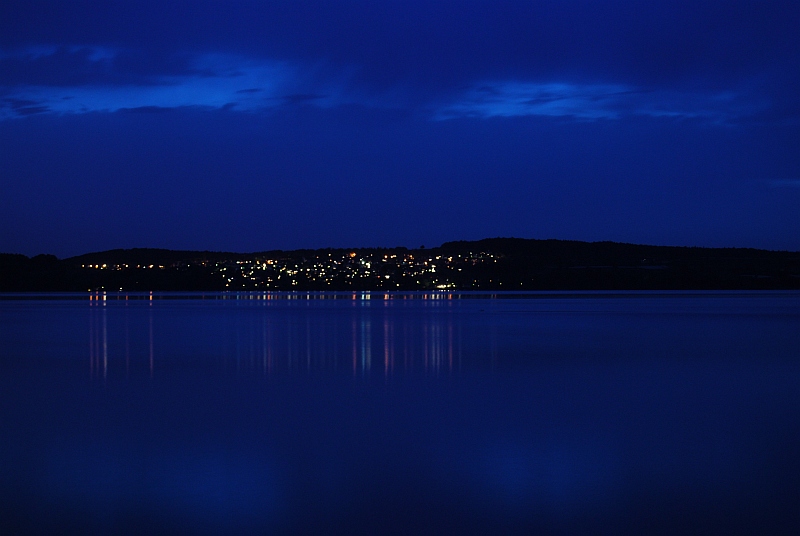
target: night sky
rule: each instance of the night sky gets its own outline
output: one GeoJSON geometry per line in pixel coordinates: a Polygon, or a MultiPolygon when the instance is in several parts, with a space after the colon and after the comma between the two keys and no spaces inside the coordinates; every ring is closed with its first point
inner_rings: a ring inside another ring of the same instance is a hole
{"type": "Polygon", "coordinates": [[[435,246],[445,241],[503,236],[618,241],[663,245],[728,246],[800,250],[800,1],[719,0],[382,1],[110,2],[4,0],[0,5],[0,252],[67,256],[113,248],[151,247],[249,252],[281,248],[435,246]]]}

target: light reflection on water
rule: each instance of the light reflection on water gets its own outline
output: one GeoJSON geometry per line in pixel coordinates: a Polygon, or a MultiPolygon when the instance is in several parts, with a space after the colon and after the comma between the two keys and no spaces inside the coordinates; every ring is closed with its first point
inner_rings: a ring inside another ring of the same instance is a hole
{"type": "Polygon", "coordinates": [[[800,523],[800,293],[585,293],[473,294],[437,293],[292,293],[0,295],[0,528],[4,533],[63,532],[65,527],[81,533],[385,533],[558,534],[797,533],[800,523]]]}
{"type": "MultiPolygon", "coordinates": [[[[707,358],[743,358],[768,351],[776,358],[793,351],[784,331],[776,338],[769,335],[797,319],[797,295],[790,293],[614,293],[471,294],[446,292],[424,293],[247,293],[201,294],[89,294],[87,307],[71,304],[76,319],[87,314],[89,371],[91,377],[147,372],[152,377],[160,368],[202,365],[221,372],[260,375],[311,373],[349,374],[356,377],[389,376],[400,374],[449,375],[465,371],[490,371],[498,368],[529,367],[552,361],[671,358],[711,351],[707,358]]],[[[77,332],[53,334],[61,346],[77,332]]],[[[63,360],[77,357],[61,352],[63,360]]]]}
{"type": "Polygon", "coordinates": [[[475,309],[472,302],[452,293],[412,294],[376,294],[363,292],[350,294],[251,293],[204,295],[137,295],[94,293],[88,296],[88,340],[89,372],[91,377],[107,378],[110,369],[115,375],[145,368],[152,377],[162,357],[173,363],[182,359],[196,361],[201,354],[204,360],[217,364],[222,370],[266,374],[309,372],[346,372],[358,377],[420,372],[434,376],[459,370],[463,363],[465,344],[476,350],[465,352],[474,362],[496,354],[496,348],[490,344],[486,355],[478,355],[485,345],[464,332],[464,323],[458,314],[482,312],[482,308],[475,309]]]}

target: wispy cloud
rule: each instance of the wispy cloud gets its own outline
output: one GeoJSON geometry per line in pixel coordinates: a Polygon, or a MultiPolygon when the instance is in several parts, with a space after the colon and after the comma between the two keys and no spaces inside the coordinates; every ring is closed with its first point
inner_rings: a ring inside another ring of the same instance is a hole
{"type": "Polygon", "coordinates": [[[483,83],[459,96],[456,101],[445,105],[437,111],[436,118],[443,119],[462,117],[505,117],[531,115],[550,116],[571,116],[585,119],[616,118],[618,113],[611,104],[619,94],[629,91],[628,87],[613,85],[579,85],[563,83],[538,83],[497,82],[493,83],[483,83]]]}
{"type": "Polygon", "coordinates": [[[619,84],[543,83],[533,82],[500,81],[481,83],[457,96],[454,100],[439,107],[434,114],[436,119],[443,120],[464,117],[488,118],[493,117],[534,116],[569,117],[582,120],[617,119],[631,115],[658,117],[698,118],[719,122],[727,122],[750,114],[761,108],[731,92],[711,94],[648,89],[619,84]]]}
{"type": "Polygon", "coordinates": [[[481,118],[531,116],[564,117],[585,121],[618,119],[629,116],[700,119],[718,123],[733,122],[769,109],[768,103],[760,103],[734,91],[710,93],[636,87],[630,84],[495,80],[476,83],[445,101],[432,105],[433,95],[411,100],[400,85],[371,90],[358,83],[357,68],[272,60],[219,53],[155,55],[146,52],[106,47],[68,46],[41,46],[12,51],[0,51],[0,119],[47,113],[68,114],[154,108],[200,107],[251,112],[291,105],[328,108],[344,104],[357,104],[378,108],[413,107],[437,121],[464,117],[481,118]]]}
{"type": "Polygon", "coordinates": [[[49,111],[49,107],[44,105],[38,101],[29,99],[5,98],[0,100],[0,110],[6,108],[14,114],[22,116],[32,115],[40,113],[44,113],[49,111]]]}
{"type": "Polygon", "coordinates": [[[0,119],[45,112],[65,114],[141,109],[163,109],[181,107],[233,108],[244,112],[281,106],[288,103],[307,103],[323,107],[335,105],[343,91],[321,86],[327,82],[313,79],[314,67],[304,67],[286,62],[258,60],[233,55],[205,54],[181,60],[181,65],[171,70],[158,65],[149,70],[124,76],[118,72],[124,53],[108,49],[94,49],[86,47],[35,47],[21,52],[0,54],[0,62],[16,64],[17,75],[0,77],[0,119]],[[57,73],[78,65],[83,75],[62,76],[57,73]]]}

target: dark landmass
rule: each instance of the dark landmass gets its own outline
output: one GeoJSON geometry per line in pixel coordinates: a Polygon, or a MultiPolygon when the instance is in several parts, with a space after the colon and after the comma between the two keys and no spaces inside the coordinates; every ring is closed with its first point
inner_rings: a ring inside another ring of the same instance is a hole
{"type": "Polygon", "coordinates": [[[59,260],[53,255],[26,256],[0,253],[0,291],[113,291],[336,290],[431,290],[737,290],[800,289],[800,252],[771,251],[745,248],[713,248],[654,246],[604,242],[496,238],[477,241],[448,242],[437,248],[373,248],[304,250],[239,253],[153,249],[118,249],[59,260]]]}

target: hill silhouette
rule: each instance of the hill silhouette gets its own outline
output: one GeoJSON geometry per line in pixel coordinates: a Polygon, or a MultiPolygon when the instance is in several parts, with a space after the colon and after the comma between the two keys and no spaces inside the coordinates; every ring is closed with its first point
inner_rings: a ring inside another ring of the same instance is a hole
{"type": "Polygon", "coordinates": [[[746,248],[714,248],[642,245],[625,243],[507,238],[493,238],[474,241],[452,241],[435,248],[380,248],[277,250],[249,253],[169,250],[144,248],[108,250],[60,260],[51,255],[26,256],[0,253],[0,291],[173,290],[413,290],[440,288],[468,290],[645,290],[800,289],[800,252],[775,251],[746,248]]]}

